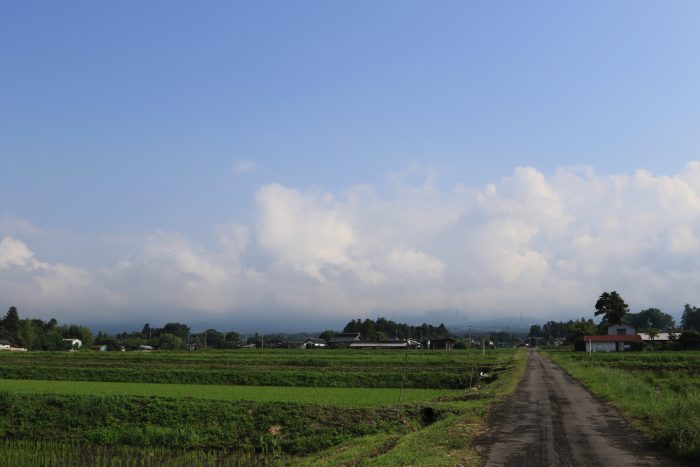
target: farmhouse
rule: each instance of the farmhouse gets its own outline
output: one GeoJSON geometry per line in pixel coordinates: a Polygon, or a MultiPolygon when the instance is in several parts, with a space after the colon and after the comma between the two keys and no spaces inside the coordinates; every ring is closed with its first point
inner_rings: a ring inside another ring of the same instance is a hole
{"type": "Polygon", "coordinates": [[[325,348],[328,346],[328,342],[324,339],[318,338],[310,338],[305,341],[304,346],[306,348],[325,348]]]}
{"type": "Polygon", "coordinates": [[[636,335],[636,329],[632,326],[628,324],[620,324],[618,325],[612,325],[608,327],[608,335],[636,335]]]}
{"type": "Polygon", "coordinates": [[[641,336],[634,334],[636,335],[604,335],[584,336],[584,341],[586,344],[586,352],[610,352],[630,350],[632,349],[634,343],[641,343],[642,341],[641,336]]]}
{"type": "Polygon", "coordinates": [[[641,336],[637,334],[633,326],[626,324],[608,326],[608,335],[600,335],[584,336],[584,340],[587,352],[610,352],[630,350],[634,348],[643,341],[641,336]]]}
{"type": "Polygon", "coordinates": [[[334,348],[344,347],[348,347],[354,342],[361,341],[361,337],[360,333],[338,333],[331,338],[328,342],[328,346],[334,348]]]}
{"type": "Polygon", "coordinates": [[[80,339],[76,338],[65,338],[64,337],[63,342],[69,345],[70,345],[71,349],[75,350],[79,349],[82,345],[82,341],[80,339]]]}
{"type": "Polygon", "coordinates": [[[382,342],[357,341],[350,344],[349,347],[353,349],[401,349],[420,348],[422,344],[414,339],[409,338],[405,340],[397,340],[382,342]]]}
{"type": "Polygon", "coordinates": [[[0,350],[10,350],[11,348],[11,344],[9,341],[5,340],[0,340],[0,350]]]}
{"type": "Polygon", "coordinates": [[[456,342],[454,338],[448,337],[439,339],[431,340],[426,341],[426,348],[433,350],[453,350],[456,342]]]}
{"type": "Polygon", "coordinates": [[[644,333],[640,333],[638,334],[644,342],[667,342],[673,339],[680,339],[680,333],[659,332],[652,338],[650,334],[644,333]]]}

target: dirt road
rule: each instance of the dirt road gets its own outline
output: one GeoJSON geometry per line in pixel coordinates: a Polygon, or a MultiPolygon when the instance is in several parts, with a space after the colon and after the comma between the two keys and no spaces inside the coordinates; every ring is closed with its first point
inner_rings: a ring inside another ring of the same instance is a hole
{"type": "Polygon", "coordinates": [[[489,431],[476,441],[477,449],[486,459],[486,466],[672,466],[682,465],[653,451],[639,433],[630,428],[617,412],[593,398],[581,385],[548,359],[542,357],[536,352],[529,349],[527,371],[522,382],[514,394],[496,407],[492,414],[489,431]]]}

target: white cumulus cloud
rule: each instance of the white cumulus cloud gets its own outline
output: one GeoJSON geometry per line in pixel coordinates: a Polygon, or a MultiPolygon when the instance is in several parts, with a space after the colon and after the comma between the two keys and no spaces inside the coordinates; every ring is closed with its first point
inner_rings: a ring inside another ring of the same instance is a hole
{"type": "Polygon", "coordinates": [[[257,168],[257,164],[255,161],[247,160],[241,160],[234,163],[233,168],[234,173],[239,174],[243,174],[255,171],[257,168]]]}
{"type": "MultiPolygon", "coordinates": [[[[0,226],[0,293],[14,304],[25,303],[49,309],[59,301],[63,306],[97,310],[108,307],[146,312],[178,308],[236,318],[254,313],[261,317],[368,316],[390,312],[414,315],[434,310],[461,310],[473,318],[520,313],[545,317],[591,316],[594,301],[601,291],[617,289],[634,308],[657,306],[676,315],[684,303],[700,304],[700,163],[694,161],[677,175],[658,175],[640,170],[624,174],[599,174],[591,167],[564,167],[549,175],[530,167],[517,168],[509,175],[484,187],[439,190],[433,171],[423,179],[409,183],[394,173],[386,187],[359,185],[336,191],[311,190],[274,183],[258,187],[255,199],[258,220],[250,225],[231,223],[214,228],[215,245],[204,246],[176,232],[154,232],[143,237],[121,261],[96,267],[73,264],[69,256],[56,263],[38,259],[16,226],[31,225],[13,218],[11,235],[0,226]]],[[[50,244],[44,237],[44,251],[50,244]]]]}

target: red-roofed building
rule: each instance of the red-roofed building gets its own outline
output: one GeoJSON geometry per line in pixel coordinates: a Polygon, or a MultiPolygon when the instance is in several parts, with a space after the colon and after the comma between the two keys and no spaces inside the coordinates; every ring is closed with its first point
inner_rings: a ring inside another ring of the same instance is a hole
{"type": "Polygon", "coordinates": [[[587,352],[610,352],[630,350],[634,347],[633,343],[640,343],[641,345],[642,340],[641,336],[634,334],[636,335],[602,335],[584,336],[587,352]]]}
{"type": "Polygon", "coordinates": [[[642,337],[636,333],[635,328],[627,324],[613,325],[609,326],[607,335],[598,335],[584,336],[584,340],[587,352],[610,352],[630,350],[642,343],[642,337]]]}

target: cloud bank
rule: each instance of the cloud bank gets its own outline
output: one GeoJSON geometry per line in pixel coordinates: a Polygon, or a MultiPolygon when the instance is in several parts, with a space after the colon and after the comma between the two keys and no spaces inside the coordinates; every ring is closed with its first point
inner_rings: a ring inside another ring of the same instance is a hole
{"type": "Polygon", "coordinates": [[[563,168],[548,176],[530,167],[517,168],[501,181],[476,189],[458,185],[447,191],[436,188],[434,176],[405,184],[400,176],[392,176],[386,187],[353,186],[337,193],[272,184],[259,187],[256,194],[257,222],[251,225],[230,224],[216,227],[217,246],[204,247],[176,232],[157,231],[141,237],[127,256],[115,263],[96,266],[74,264],[69,256],[56,263],[40,259],[31,248],[34,237],[52,235],[19,218],[0,217],[0,294],[6,303],[38,316],[108,322],[132,318],[144,321],[189,317],[227,319],[307,320],[337,318],[339,323],[351,318],[395,314],[405,319],[435,310],[458,310],[473,320],[521,313],[544,318],[565,319],[574,316],[592,316],[593,303],[602,290],[618,290],[634,309],[656,306],[677,315],[684,303],[700,303],[700,162],[689,163],[681,173],[667,177],[640,170],[630,174],[599,175],[590,167],[563,168]]]}

